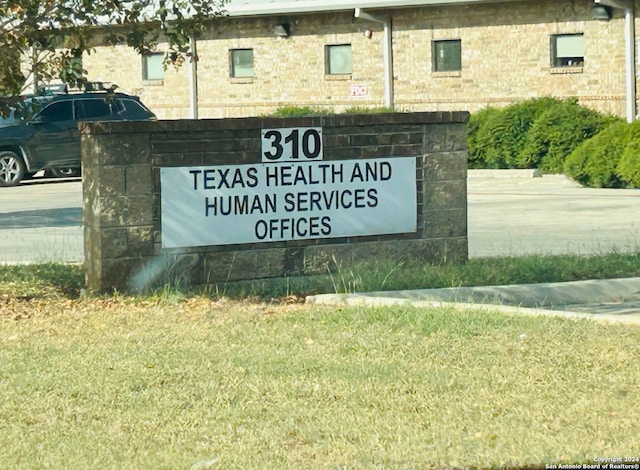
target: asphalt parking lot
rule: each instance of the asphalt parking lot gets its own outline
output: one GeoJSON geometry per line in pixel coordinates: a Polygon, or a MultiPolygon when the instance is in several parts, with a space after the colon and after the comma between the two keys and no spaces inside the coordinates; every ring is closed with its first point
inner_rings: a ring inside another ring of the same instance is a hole
{"type": "Polygon", "coordinates": [[[517,256],[526,254],[603,254],[613,251],[632,253],[640,251],[640,189],[606,189],[584,188],[560,175],[547,175],[543,177],[531,177],[532,172],[525,170],[476,170],[468,173],[468,232],[470,257],[507,256],[517,256]]]}
{"type": "Polygon", "coordinates": [[[82,262],[84,258],[82,218],[82,183],[78,178],[67,180],[57,180],[35,179],[23,183],[16,187],[0,188],[0,263],[25,263],[54,261],[59,262],[82,262]]]}
{"type": "MultiPolygon", "coordinates": [[[[640,252],[640,190],[583,188],[559,175],[550,175],[534,178],[529,171],[477,171],[469,171],[468,184],[468,232],[470,257],[515,256],[527,254],[602,254],[613,251],[624,252],[640,252]]],[[[0,263],[45,262],[83,262],[82,197],[81,181],[76,180],[34,180],[13,188],[0,188],[0,263]]]]}

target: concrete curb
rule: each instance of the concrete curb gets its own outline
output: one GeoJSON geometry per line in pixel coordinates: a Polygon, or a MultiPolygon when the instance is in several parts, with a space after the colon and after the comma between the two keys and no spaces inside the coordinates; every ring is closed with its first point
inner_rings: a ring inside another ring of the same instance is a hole
{"type": "Polygon", "coordinates": [[[579,305],[583,311],[585,306],[589,304],[598,305],[609,302],[640,301],[640,277],[605,280],[593,280],[555,283],[433,289],[379,292],[351,294],[324,294],[307,297],[306,302],[311,304],[326,305],[369,305],[373,306],[403,304],[409,304],[417,306],[452,307],[457,309],[496,310],[506,313],[512,313],[561,316],[575,318],[586,318],[635,324],[640,324],[640,313],[619,315],[604,313],[588,313],[571,310],[579,305]]]}
{"type": "Polygon", "coordinates": [[[355,296],[341,299],[318,296],[311,296],[307,298],[307,303],[314,305],[338,305],[378,307],[409,304],[415,307],[446,308],[462,311],[474,310],[486,312],[497,312],[515,315],[548,316],[610,322],[636,325],[640,324],[640,318],[605,314],[593,314],[581,312],[520,307],[495,304],[460,303],[452,302],[430,301],[411,301],[407,299],[355,296]]]}
{"type": "Polygon", "coordinates": [[[543,175],[539,170],[535,169],[469,169],[467,172],[467,178],[527,178],[542,177],[543,175]]]}

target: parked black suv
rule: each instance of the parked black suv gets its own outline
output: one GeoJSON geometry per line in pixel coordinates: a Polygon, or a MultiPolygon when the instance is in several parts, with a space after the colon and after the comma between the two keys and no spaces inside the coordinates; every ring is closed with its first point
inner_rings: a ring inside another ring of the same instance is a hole
{"type": "Polygon", "coordinates": [[[140,120],[155,120],[156,116],[137,97],[123,93],[115,92],[110,90],[57,94],[39,100],[40,110],[30,119],[18,119],[11,124],[0,128],[0,186],[16,186],[22,179],[29,178],[42,169],[51,176],[79,176],[81,163],[80,140],[78,125],[79,121],[140,120]]]}

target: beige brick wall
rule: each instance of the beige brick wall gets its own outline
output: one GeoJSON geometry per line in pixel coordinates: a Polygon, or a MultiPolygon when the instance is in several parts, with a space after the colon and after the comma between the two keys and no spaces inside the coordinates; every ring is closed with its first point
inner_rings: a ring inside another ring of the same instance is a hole
{"type": "Polygon", "coordinates": [[[591,20],[591,2],[537,1],[493,6],[460,6],[444,8],[426,8],[398,12],[395,23],[395,43],[396,105],[413,109],[426,107],[437,110],[463,107],[472,111],[489,104],[500,105],[519,100],[548,95],[562,97],[577,96],[583,103],[610,112],[624,114],[624,54],[623,19],[618,15],[615,20],[605,23],[591,20]],[[558,73],[550,67],[550,34],[584,33],[585,42],[585,62],[581,73],[558,73]],[[431,40],[460,39],[462,44],[462,72],[456,77],[439,76],[431,72],[431,40]]]}
{"type": "MultiPolygon", "coordinates": [[[[504,4],[411,8],[392,11],[393,27],[395,109],[417,111],[462,110],[475,111],[489,105],[501,106],[512,102],[540,96],[578,97],[582,103],[603,111],[625,115],[624,19],[618,10],[610,23],[591,20],[591,2],[572,0],[536,0],[504,4]],[[585,38],[585,65],[578,73],[558,73],[550,67],[550,35],[559,33],[583,33],[585,38]],[[454,74],[433,74],[431,63],[431,40],[460,39],[462,44],[462,71],[454,74]]],[[[383,106],[382,25],[353,18],[353,12],[331,14],[300,15],[283,18],[225,19],[213,23],[198,45],[199,114],[201,118],[246,116],[266,114],[281,106],[316,106],[339,111],[356,106],[383,106]],[[325,76],[324,45],[350,43],[353,50],[353,75],[339,78],[325,76]],[[229,77],[229,48],[254,48],[255,79],[233,79],[229,77]],[[272,32],[273,25],[283,21],[291,23],[290,38],[275,38],[272,32]],[[348,96],[353,83],[367,86],[368,96],[363,99],[348,96]],[[368,27],[374,33],[370,40],[363,34],[368,27]]],[[[178,70],[169,69],[162,83],[143,82],[141,57],[125,47],[101,47],[83,60],[90,79],[112,81],[124,89],[137,94],[162,118],[185,118],[189,116],[189,64],[178,70]]]]}

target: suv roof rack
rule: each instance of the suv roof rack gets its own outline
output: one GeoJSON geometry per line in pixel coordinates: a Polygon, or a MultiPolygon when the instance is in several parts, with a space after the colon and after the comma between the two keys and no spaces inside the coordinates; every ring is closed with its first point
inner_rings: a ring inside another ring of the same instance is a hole
{"type": "Polygon", "coordinates": [[[62,94],[68,94],[68,85],[64,83],[60,83],[58,84],[46,84],[39,88],[35,94],[35,96],[50,96],[62,94]]]}
{"type": "Polygon", "coordinates": [[[95,82],[86,82],[84,85],[84,92],[114,92],[118,88],[119,88],[117,84],[110,82],[104,82],[99,81],[95,82]]]}
{"type": "Polygon", "coordinates": [[[64,83],[54,84],[48,84],[40,88],[36,96],[50,96],[63,95],[73,93],[98,93],[96,92],[112,93],[119,88],[117,84],[109,82],[94,81],[96,82],[85,82],[81,87],[75,88],[69,88],[68,84],[64,83]]]}

